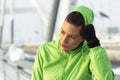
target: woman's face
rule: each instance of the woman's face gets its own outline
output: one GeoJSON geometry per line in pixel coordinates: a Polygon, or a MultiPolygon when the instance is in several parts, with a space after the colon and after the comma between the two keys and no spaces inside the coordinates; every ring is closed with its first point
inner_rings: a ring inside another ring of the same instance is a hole
{"type": "Polygon", "coordinates": [[[83,40],[83,38],[80,34],[80,32],[82,28],[81,26],[76,26],[72,24],[68,23],[70,22],[65,21],[64,22],[61,28],[60,35],[60,48],[64,51],[69,51],[75,49],[83,40]]]}

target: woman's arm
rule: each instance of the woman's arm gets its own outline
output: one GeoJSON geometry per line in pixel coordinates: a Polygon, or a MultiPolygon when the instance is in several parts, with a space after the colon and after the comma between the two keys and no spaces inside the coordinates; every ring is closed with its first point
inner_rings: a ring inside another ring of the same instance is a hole
{"type": "Polygon", "coordinates": [[[90,69],[94,78],[94,80],[114,80],[114,74],[112,70],[111,64],[105,50],[103,50],[105,49],[99,46],[95,47],[90,49],[90,57],[91,61],[90,62],[90,69]]]}
{"type": "Polygon", "coordinates": [[[42,65],[43,61],[42,60],[41,54],[40,50],[41,52],[40,47],[37,52],[36,56],[33,67],[32,74],[32,80],[43,80],[43,74],[42,65]]]}

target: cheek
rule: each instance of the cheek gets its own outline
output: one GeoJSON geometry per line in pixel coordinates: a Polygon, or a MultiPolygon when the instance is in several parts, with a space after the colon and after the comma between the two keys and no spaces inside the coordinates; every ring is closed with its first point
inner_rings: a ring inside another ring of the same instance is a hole
{"type": "Polygon", "coordinates": [[[78,41],[74,40],[70,40],[69,42],[69,46],[72,47],[74,47],[78,45],[80,43],[78,41]]]}
{"type": "Polygon", "coordinates": [[[76,40],[75,40],[73,44],[74,46],[78,46],[83,40],[83,38],[80,39],[76,40]]]}
{"type": "Polygon", "coordinates": [[[80,41],[75,41],[73,45],[76,46],[78,46],[80,43],[80,41]]]}

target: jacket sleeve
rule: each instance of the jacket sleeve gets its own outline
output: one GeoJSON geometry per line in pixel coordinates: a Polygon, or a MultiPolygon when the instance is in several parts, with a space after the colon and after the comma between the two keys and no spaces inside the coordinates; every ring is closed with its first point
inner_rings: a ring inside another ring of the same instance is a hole
{"type": "Polygon", "coordinates": [[[97,47],[91,48],[90,51],[90,60],[91,58],[90,65],[90,69],[93,76],[94,80],[114,80],[114,74],[112,70],[111,64],[105,50],[103,50],[105,49],[99,46],[97,47]]]}
{"type": "Polygon", "coordinates": [[[40,47],[37,52],[36,56],[33,67],[32,72],[32,80],[43,80],[43,76],[42,65],[43,61],[41,56],[41,52],[40,47]]]}

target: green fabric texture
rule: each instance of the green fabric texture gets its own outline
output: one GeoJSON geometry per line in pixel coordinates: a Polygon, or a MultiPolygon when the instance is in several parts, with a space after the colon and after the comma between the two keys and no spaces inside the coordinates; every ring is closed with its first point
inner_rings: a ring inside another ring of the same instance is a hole
{"type": "Polygon", "coordinates": [[[60,49],[60,46],[58,41],[51,41],[53,42],[48,42],[43,45],[40,46],[37,52],[37,54],[34,64],[32,74],[32,80],[91,80],[91,73],[89,69],[89,65],[90,61],[88,53],[89,52],[89,48],[88,48],[86,43],[83,43],[83,45],[80,45],[79,48],[73,51],[65,52],[60,49]]]}
{"type": "Polygon", "coordinates": [[[94,15],[93,11],[89,8],[85,6],[78,6],[80,7],[76,7],[73,11],[77,11],[77,12],[81,13],[85,21],[85,24],[86,26],[90,24],[93,24],[94,19],[94,15]]]}
{"type": "Polygon", "coordinates": [[[51,41],[53,42],[48,42],[40,46],[37,52],[36,58],[34,64],[32,72],[32,80],[92,80],[92,74],[94,78],[94,80],[114,80],[114,76],[112,72],[111,66],[109,60],[105,51],[102,47],[99,46],[91,49],[89,49],[86,42],[85,42],[82,44],[75,50],[67,52],[62,51],[60,48],[60,46],[59,41],[51,41]]]}

